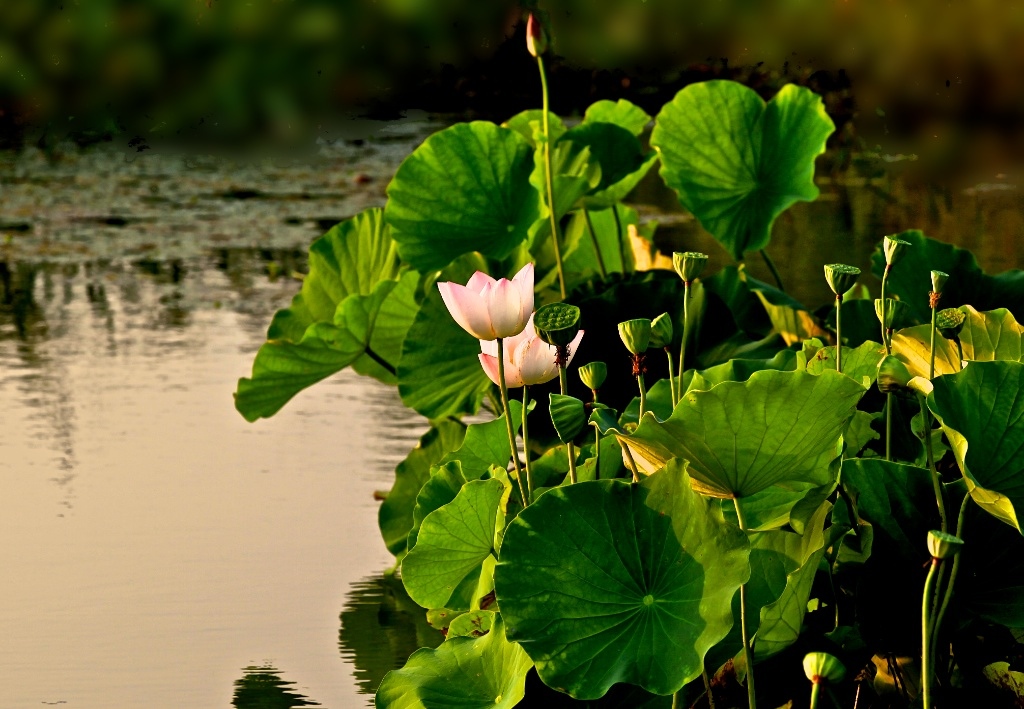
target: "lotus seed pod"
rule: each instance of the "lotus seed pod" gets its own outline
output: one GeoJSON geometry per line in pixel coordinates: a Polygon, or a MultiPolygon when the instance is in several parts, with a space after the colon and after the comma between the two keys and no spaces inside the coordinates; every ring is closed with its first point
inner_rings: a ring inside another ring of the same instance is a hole
{"type": "Polygon", "coordinates": [[[955,340],[961,331],[966,320],[966,316],[964,312],[957,308],[947,308],[936,313],[936,327],[944,338],[951,340],[955,340]]]}
{"type": "Polygon", "coordinates": [[[671,318],[668,313],[663,313],[652,321],[651,330],[650,346],[656,348],[664,348],[670,346],[672,341],[674,330],[671,318]]]}
{"type": "Polygon", "coordinates": [[[963,540],[954,535],[935,530],[931,530],[928,534],[928,548],[932,557],[936,559],[946,559],[955,556],[960,550],[964,544],[963,540]]]}
{"type": "Polygon", "coordinates": [[[528,18],[526,37],[528,51],[532,56],[537,57],[545,53],[548,48],[548,41],[547,34],[542,24],[535,14],[531,13],[528,18]]]}
{"type": "Polygon", "coordinates": [[[607,376],[607,367],[605,363],[601,361],[595,361],[582,366],[578,370],[579,376],[585,386],[594,391],[598,390],[603,384],[607,376]]]}
{"type": "Polygon", "coordinates": [[[911,245],[909,242],[892,236],[885,236],[883,242],[883,249],[887,266],[891,267],[898,261],[906,247],[911,245]]]}
{"type": "Polygon", "coordinates": [[[632,354],[637,355],[643,354],[647,349],[649,345],[651,336],[651,320],[647,319],[634,319],[617,324],[620,337],[626,347],[632,354]]]}
{"type": "Polygon", "coordinates": [[[847,292],[855,285],[857,278],[861,273],[861,269],[844,264],[830,264],[824,266],[825,276],[828,283],[834,294],[840,296],[847,292]]]}
{"type": "Polygon", "coordinates": [[[553,346],[565,346],[572,342],[579,330],[580,311],[578,307],[564,303],[550,303],[539,308],[534,314],[533,319],[535,330],[542,341],[553,346]]]}
{"type": "Polygon", "coordinates": [[[810,681],[816,683],[823,681],[834,683],[841,682],[847,670],[839,659],[825,652],[813,652],[806,655],[803,661],[803,666],[805,674],[810,681]]]}
{"type": "Polygon", "coordinates": [[[708,259],[708,255],[698,252],[673,252],[673,265],[675,270],[685,283],[689,283],[698,278],[703,271],[708,259]]]}
{"type": "Polygon", "coordinates": [[[889,298],[886,298],[887,305],[884,320],[882,310],[881,299],[875,299],[874,301],[876,316],[883,324],[887,330],[898,330],[905,326],[908,313],[908,306],[904,302],[889,298]]]}
{"type": "Polygon", "coordinates": [[[945,284],[949,278],[949,274],[935,270],[930,271],[932,287],[932,292],[937,293],[941,293],[945,284]]]}

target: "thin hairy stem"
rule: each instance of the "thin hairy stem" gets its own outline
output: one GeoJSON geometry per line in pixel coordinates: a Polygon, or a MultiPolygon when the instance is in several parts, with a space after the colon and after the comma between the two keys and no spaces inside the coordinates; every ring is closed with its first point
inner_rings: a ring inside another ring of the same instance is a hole
{"type": "Polygon", "coordinates": [[[781,277],[773,261],[765,249],[761,249],[760,253],[771,273],[779,289],[785,293],[785,289],[781,277]]]}
{"type": "MultiPolygon", "coordinates": [[[[577,476],[575,448],[573,441],[567,442],[567,451],[571,484],[577,483],[577,476]]],[[[567,388],[567,369],[565,364],[559,364],[559,370],[560,392],[564,395],[568,395],[567,388]]],[[[559,357],[559,361],[564,363],[569,357],[559,357]]]]}
{"type": "Polygon", "coordinates": [[[529,388],[524,385],[523,389],[522,434],[524,443],[526,476],[527,486],[528,504],[532,504],[534,487],[529,448],[528,417],[529,401],[529,388]]]}
{"type": "Polygon", "coordinates": [[[673,402],[674,407],[681,398],[683,393],[683,375],[685,371],[685,355],[689,325],[689,313],[688,304],[690,292],[690,281],[684,281],[684,301],[683,305],[684,317],[683,331],[680,344],[680,348],[678,378],[678,384],[676,388],[676,397],[673,402]]]}
{"type": "Polygon", "coordinates": [[[621,221],[618,210],[618,206],[613,206],[612,209],[615,220],[617,233],[617,241],[621,264],[621,270],[624,275],[627,271],[627,265],[626,254],[623,239],[623,235],[621,221]]]}
{"type": "MultiPolygon", "coordinates": [[[[741,627],[747,678],[748,702],[750,709],[756,709],[756,699],[754,665],[754,655],[749,633],[746,584],[742,584],[740,588],[741,627]]],[[[740,530],[745,532],[746,528],[738,497],[733,498],[740,530]]]]}
{"type": "Polygon", "coordinates": [[[589,234],[596,254],[599,271],[602,279],[607,279],[607,272],[600,246],[598,242],[589,212],[585,207],[582,210],[587,228],[589,234]]]}
{"type": "Polygon", "coordinates": [[[524,506],[529,505],[529,497],[525,488],[517,450],[516,437],[512,423],[506,382],[504,374],[503,353],[504,346],[502,338],[497,338],[497,357],[499,385],[501,394],[501,399],[507,430],[515,473],[524,506]]]}
{"type": "Polygon", "coordinates": [[[677,385],[674,370],[674,363],[672,354],[670,349],[667,345],[664,350],[667,356],[668,364],[668,370],[671,394],[671,400],[674,407],[678,400],[677,391],[677,385]]]}
{"type": "Polygon", "coordinates": [[[939,559],[933,557],[925,583],[922,604],[922,664],[921,681],[923,701],[923,709],[931,709],[931,682],[933,670],[931,664],[929,634],[929,600],[932,596],[936,573],[941,563],[939,559]]]}
{"type": "Polygon", "coordinates": [[[555,212],[555,204],[552,172],[551,147],[549,124],[549,100],[546,74],[542,56],[538,54],[537,60],[542,86],[542,124],[544,136],[544,151],[546,190],[550,219],[551,238],[555,255],[561,298],[565,299],[567,295],[563,268],[557,216],[555,212]]]}

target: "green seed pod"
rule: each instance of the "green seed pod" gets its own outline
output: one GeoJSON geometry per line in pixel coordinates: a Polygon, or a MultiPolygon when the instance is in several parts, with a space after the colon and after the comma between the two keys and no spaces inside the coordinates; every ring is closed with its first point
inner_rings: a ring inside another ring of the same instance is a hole
{"type": "Polygon", "coordinates": [[[844,264],[830,264],[824,266],[825,276],[828,283],[834,294],[841,296],[849,290],[855,285],[857,278],[861,273],[861,269],[844,264]]]}
{"type": "Polygon", "coordinates": [[[580,310],[576,306],[564,303],[551,303],[541,307],[535,312],[533,321],[536,332],[543,341],[552,346],[565,346],[571,343],[579,331],[580,310]]]}
{"type": "Polygon", "coordinates": [[[647,319],[634,319],[617,324],[620,337],[628,350],[635,355],[643,354],[648,348],[651,336],[651,320],[647,319]]]}
{"type": "Polygon", "coordinates": [[[683,281],[688,283],[698,278],[703,271],[708,259],[708,255],[698,252],[673,252],[673,265],[676,272],[681,277],[683,281]]]}
{"type": "Polygon", "coordinates": [[[936,559],[946,559],[955,556],[960,550],[964,544],[963,540],[954,535],[935,530],[931,530],[928,534],[928,548],[932,557],[936,559]]]}
{"type": "Polygon", "coordinates": [[[605,363],[601,361],[595,361],[579,367],[578,372],[580,378],[586,387],[592,390],[598,390],[603,384],[607,376],[607,367],[605,363]]]}
{"type": "Polygon", "coordinates": [[[672,341],[674,330],[671,318],[668,313],[664,313],[653,319],[651,327],[651,337],[649,346],[656,348],[664,348],[670,346],[672,341]]]}
{"type": "Polygon", "coordinates": [[[909,242],[892,236],[885,236],[883,242],[883,250],[887,266],[890,267],[896,263],[904,250],[911,245],[909,242]]]}
{"type": "Polygon", "coordinates": [[[949,278],[949,274],[935,270],[930,271],[932,286],[932,292],[937,293],[941,293],[945,284],[949,278]]]}
{"type": "Polygon", "coordinates": [[[944,338],[951,340],[956,340],[966,320],[966,316],[964,312],[957,308],[947,308],[936,313],[936,327],[944,338]]]}
{"type": "Polygon", "coordinates": [[[803,661],[803,666],[805,674],[810,681],[816,683],[823,681],[835,683],[842,681],[847,669],[839,659],[825,652],[813,652],[806,655],[803,661]]]}
{"type": "Polygon", "coordinates": [[[887,330],[897,330],[906,326],[907,322],[908,308],[907,304],[901,301],[889,298],[886,299],[887,304],[884,321],[883,318],[881,299],[875,299],[874,301],[876,316],[883,324],[887,330]]]}

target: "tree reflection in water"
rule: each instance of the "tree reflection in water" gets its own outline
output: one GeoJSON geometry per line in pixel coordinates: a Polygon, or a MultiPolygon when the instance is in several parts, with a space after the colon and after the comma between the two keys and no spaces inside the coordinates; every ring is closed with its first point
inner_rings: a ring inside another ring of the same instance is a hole
{"type": "Polygon", "coordinates": [[[269,665],[262,666],[250,666],[243,669],[245,673],[240,679],[235,681],[235,690],[231,705],[237,709],[292,709],[296,707],[322,706],[318,703],[290,690],[295,683],[281,679],[279,670],[269,665]]]}

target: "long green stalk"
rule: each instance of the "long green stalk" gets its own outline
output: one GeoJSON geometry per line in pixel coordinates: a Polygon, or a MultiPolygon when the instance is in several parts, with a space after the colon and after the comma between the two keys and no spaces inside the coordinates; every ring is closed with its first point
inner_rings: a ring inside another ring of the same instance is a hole
{"type": "Polygon", "coordinates": [[[680,344],[679,366],[678,373],[678,384],[676,388],[676,396],[672,403],[674,407],[682,397],[683,389],[683,377],[685,370],[685,354],[689,324],[688,304],[690,292],[690,283],[684,280],[684,301],[683,305],[684,317],[683,331],[680,344]]]}
{"type": "Polygon", "coordinates": [[[929,602],[932,596],[936,573],[941,563],[939,559],[933,557],[925,583],[922,604],[922,664],[921,681],[923,701],[923,709],[931,709],[931,674],[933,670],[931,666],[929,629],[929,602]]]}
{"type": "MultiPolygon", "coordinates": [[[[886,292],[887,278],[892,266],[887,264],[883,273],[881,289],[881,333],[887,356],[891,355],[891,346],[890,341],[887,336],[887,313],[886,292]]],[[[886,396],[886,461],[892,461],[891,447],[892,429],[892,414],[893,396],[890,391],[886,396]]]]}
{"type": "MultiPolygon", "coordinates": [[[[577,476],[575,447],[573,441],[567,442],[567,451],[571,484],[577,483],[577,476]]],[[[564,364],[559,366],[560,393],[564,395],[568,395],[567,388],[567,369],[564,364]]],[[[564,362],[567,357],[560,357],[558,361],[564,362]]]]}
{"type": "MultiPolygon", "coordinates": [[[[748,613],[746,584],[742,584],[740,588],[741,627],[745,661],[747,666],[746,671],[749,709],[756,709],[756,696],[754,672],[754,654],[750,640],[747,617],[748,613]]],[[[745,532],[746,529],[738,498],[733,497],[740,530],[745,532]]]]}
{"type": "Polygon", "coordinates": [[[522,432],[524,443],[526,476],[527,486],[528,504],[532,504],[534,487],[529,448],[528,417],[529,401],[529,388],[524,385],[523,390],[522,432]]]}
{"type": "Polygon", "coordinates": [[[674,363],[672,354],[669,347],[667,345],[664,349],[667,356],[668,364],[668,372],[670,385],[671,397],[673,408],[678,401],[677,390],[677,385],[674,370],[674,363]]]}
{"type": "Polygon", "coordinates": [[[623,242],[623,237],[621,221],[618,210],[618,206],[613,206],[612,209],[616,224],[618,246],[621,264],[622,273],[627,273],[627,265],[625,248],[623,242]]]}
{"type": "Polygon", "coordinates": [[[773,261],[768,254],[766,250],[762,248],[760,252],[773,277],[780,291],[786,292],[780,275],[773,261]]]}
{"type": "MultiPolygon", "coordinates": [[[[954,586],[963,552],[962,550],[954,556],[948,582],[945,588],[944,596],[931,630],[932,656],[934,657],[938,639],[946,613],[954,593],[954,586]]],[[[966,494],[960,508],[957,523],[956,536],[962,539],[966,509],[971,498],[969,494],[966,494]]]]}
{"type": "Polygon", "coordinates": [[[598,242],[589,212],[585,207],[582,210],[587,228],[589,234],[595,251],[600,274],[603,280],[607,278],[607,272],[600,246],[598,242]]]}
{"type": "Polygon", "coordinates": [[[561,298],[564,300],[567,296],[558,229],[558,222],[555,209],[550,143],[549,116],[549,103],[547,79],[542,56],[538,54],[537,59],[542,87],[542,124],[544,136],[544,151],[546,190],[550,217],[551,238],[555,254],[561,298]]]}
{"type": "MultiPolygon", "coordinates": [[[[941,481],[934,459],[932,436],[932,420],[930,411],[927,406],[925,398],[919,394],[918,396],[924,425],[926,454],[928,466],[931,473],[933,488],[940,516],[940,529],[945,534],[948,530],[948,525],[944,498],[942,490],[941,481]]],[[[934,379],[936,320],[936,312],[937,298],[931,298],[931,306],[930,358],[929,373],[929,380],[934,379]]]]}
{"type": "Polygon", "coordinates": [[[841,372],[842,343],[841,330],[841,307],[843,299],[842,294],[836,294],[836,329],[837,339],[836,352],[837,372],[841,372]]]}
{"type": "Polygon", "coordinates": [[[516,438],[511,418],[507,388],[504,374],[503,353],[503,338],[497,338],[497,353],[498,375],[501,398],[510,446],[511,454],[518,484],[524,507],[529,504],[529,499],[524,482],[517,451],[516,438]]]}
{"type": "Polygon", "coordinates": [[[620,440],[620,444],[627,460],[628,460],[629,466],[633,476],[633,483],[639,483],[640,481],[639,471],[637,466],[627,445],[623,444],[620,440]]]}
{"type": "Polygon", "coordinates": [[[810,709],[817,709],[820,692],[821,684],[820,682],[812,682],[812,688],[810,700],[810,709]]]}

